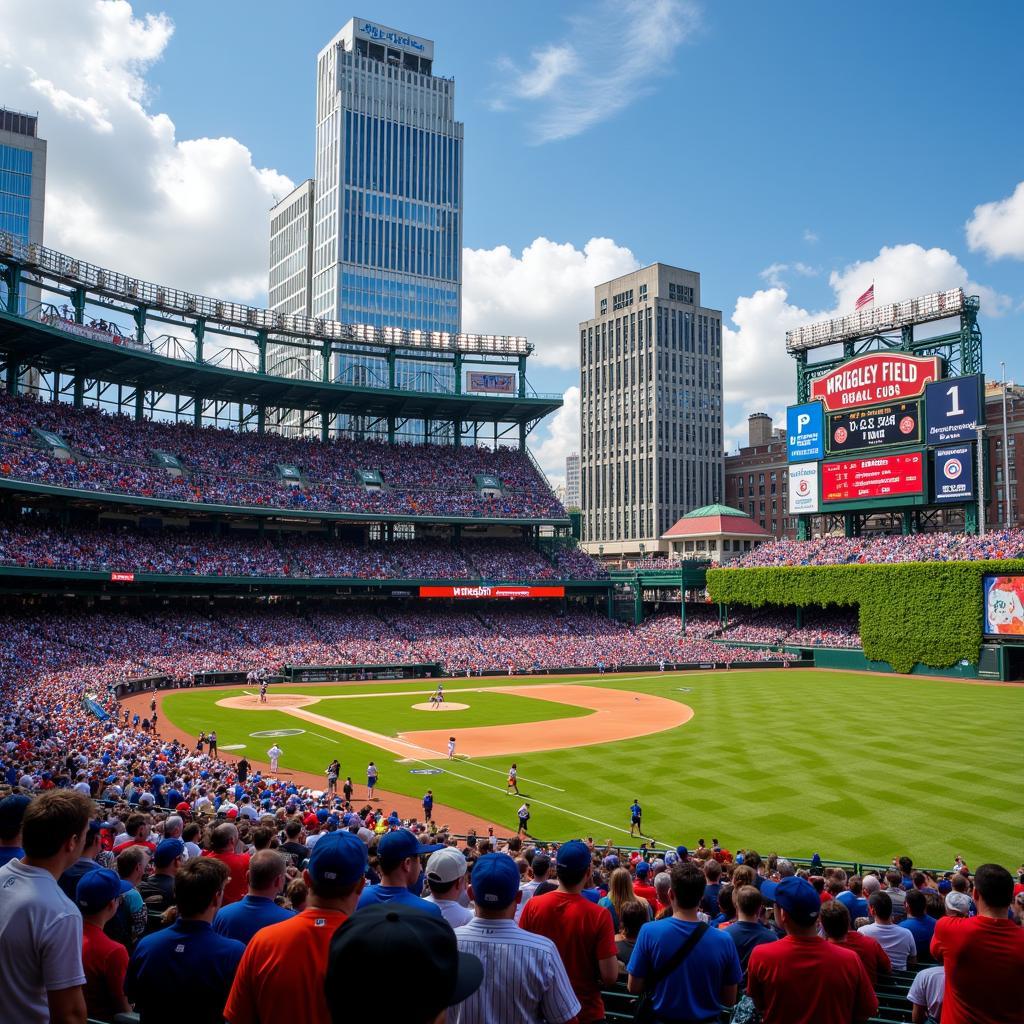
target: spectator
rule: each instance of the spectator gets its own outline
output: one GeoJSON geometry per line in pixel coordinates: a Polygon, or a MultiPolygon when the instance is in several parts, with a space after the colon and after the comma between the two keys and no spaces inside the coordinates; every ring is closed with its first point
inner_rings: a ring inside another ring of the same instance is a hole
{"type": "MultiPolygon", "coordinates": [[[[314,847],[302,877],[309,892],[307,907],[288,919],[261,929],[250,938],[224,1011],[228,1024],[292,1021],[303,1024],[329,1024],[330,1016],[324,986],[331,938],[354,911],[364,885],[368,851],[362,841],[350,832],[336,832],[325,835],[314,847]]],[[[351,972],[345,982],[367,985],[367,979],[351,972]]],[[[405,988],[405,980],[397,987],[394,978],[386,993],[389,1003],[397,988],[405,988]]],[[[391,953],[384,956],[391,963],[391,953]]]]}
{"type": "Polygon", "coordinates": [[[118,856],[116,862],[116,869],[120,877],[131,885],[131,889],[122,898],[121,912],[108,924],[108,934],[125,945],[130,951],[141,936],[145,933],[148,922],[148,912],[138,888],[149,862],[149,851],[144,845],[131,845],[118,856]]]}
{"type": "Polygon", "coordinates": [[[458,1021],[462,1024],[560,1024],[574,1019],[580,1008],[557,949],[551,939],[517,928],[514,919],[516,906],[521,900],[518,869],[511,858],[501,853],[487,853],[474,864],[469,893],[476,907],[474,919],[455,931],[459,949],[477,957],[485,966],[483,983],[458,1009],[458,1021]]]}
{"type": "Polygon", "coordinates": [[[1018,928],[1008,915],[1013,893],[1013,878],[1006,869],[996,864],[982,864],[975,872],[974,899],[978,909],[977,916],[969,918],[946,917],[937,921],[930,951],[944,965],[945,975],[942,1015],[943,1024],[964,1024],[982,1021],[986,1024],[1008,1024],[1024,1020],[1024,930],[1018,928]]]}
{"type": "Polygon", "coordinates": [[[400,828],[382,835],[377,845],[377,854],[382,882],[366,887],[359,898],[358,910],[376,903],[388,903],[395,902],[411,904],[443,917],[440,907],[422,899],[410,890],[421,882],[422,866],[420,858],[423,854],[431,854],[443,848],[443,844],[422,846],[409,829],[400,828]]]}
{"type": "Polygon", "coordinates": [[[915,975],[907,997],[912,1006],[912,1024],[925,1024],[929,1021],[939,1021],[941,1017],[945,982],[945,972],[942,966],[925,968],[915,975]]]}
{"type": "Polygon", "coordinates": [[[264,928],[290,919],[294,916],[292,911],[279,906],[275,901],[284,889],[287,875],[287,857],[278,851],[264,849],[253,854],[249,862],[248,873],[249,886],[247,895],[241,900],[222,907],[213,922],[214,931],[247,945],[258,931],[264,928]]]}
{"type": "Polygon", "coordinates": [[[701,1021],[717,1018],[720,1009],[734,1006],[742,971],[736,945],[728,936],[698,920],[698,909],[706,884],[704,873],[694,864],[679,860],[669,870],[672,917],[645,925],[641,930],[628,966],[628,988],[631,993],[649,992],[655,1018],[701,1021]]]}
{"type": "Polygon", "coordinates": [[[0,959],[0,1007],[5,1018],[23,1024],[49,1024],[50,1020],[70,1024],[86,1024],[87,1012],[83,988],[86,981],[82,963],[82,918],[77,908],[61,890],[56,880],[78,859],[83,848],[92,809],[91,800],[71,790],[51,790],[36,797],[24,810],[21,828],[24,859],[11,859],[0,870],[0,959]]]}
{"type": "Polygon", "coordinates": [[[303,833],[303,824],[300,818],[292,817],[286,822],[284,830],[285,840],[279,850],[290,857],[295,867],[300,868],[309,855],[309,850],[302,841],[303,833]]]}
{"type": "Polygon", "coordinates": [[[892,916],[893,903],[889,891],[881,891],[873,894],[869,901],[869,913],[873,921],[859,930],[860,934],[875,939],[887,954],[894,970],[905,970],[908,965],[914,966],[917,961],[917,945],[914,937],[909,931],[893,923],[892,916]]]}
{"type": "Polygon", "coordinates": [[[206,855],[224,863],[229,871],[229,881],[225,891],[224,904],[229,905],[243,898],[248,889],[249,853],[238,853],[239,835],[237,826],[228,821],[215,827],[211,834],[211,849],[206,855]]]}
{"type": "Polygon", "coordinates": [[[633,899],[623,903],[620,909],[620,928],[615,937],[617,956],[620,966],[620,977],[625,975],[627,967],[638,937],[640,928],[651,919],[652,911],[649,904],[644,900],[633,899]]]}
{"type": "Polygon", "coordinates": [[[213,932],[212,922],[223,903],[231,872],[223,862],[211,857],[201,857],[186,862],[175,877],[175,897],[179,914],[173,925],[142,938],[131,957],[126,982],[126,993],[140,1014],[141,1024],[180,1024],[183,1007],[171,994],[180,994],[186,998],[188,1020],[197,1024],[221,1024],[226,999],[245,947],[238,941],[213,932]]]}
{"type": "Polygon", "coordinates": [[[821,909],[821,923],[826,939],[836,945],[852,950],[860,959],[867,973],[872,986],[876,985],[879,975],[889,975],[893,969],[889,957],[878,941],[860,931],[852,930],[849,913],[844,904],[836,900],[821,909]]]}
{"type": "Polygon", "coordinates": [[[179,869],[186,861],[186,850],[184,841],[177,838],[163,839],[157,846],[153,859],[154,871],[150,876],[139,883],[138,890],[149,915],[163,914],[168,908],[175,905],[174,892],[174,882],[179,869]]]}
{"type": "Polygon", "coordinates": [[[540,885],[547,881],[551,868],[551,858],[547,855],[536,850],[529,865],[527,881],[522,884],[520,888],[522,895],[515,911],[515,919],[518,924],[523,907],[536,893],[540,885]]]}
{"type": "Polygon", "coordinates": [[[618,979],[618,963],[611,917],[605,910],[580,894],[592,882],[592,860],[589,848],[581,840],[572,840],[563,844],[556,853],[556,871],[558,886],[555,891],[532,897],[520,916],[520,928],[549,938],[557,948],[581,1008],[578,1015],[580,1024],[605,1020],[605,1012],[599,985],[611,985],[618,979]]]}
{"type": "Polygon", "coordinates": [[[905,903],[907,917],[900,923],[901,927],[911,932],[916,942],[916,960],[919,964],[931,961],[930,945],[935,926],[935,920],[927,915],[927,894],[925,889],[918,887],[907,892],[905,903]]]}
{"type": "Polygon", "coordinates": [[[130,1012],[131,1007],[124,993],[124,985],[128,962],[128,953],[123,945],[110,939],[104,932],[104,926],[116,914],[121,898],[132,887],[114,872],[97,866],[97,870],[82,875],[77,885],[76,901],[83,917],[83,939],[82,962],[86,980],[84,993],[89,1019],[111,1020],[115,1014],[130,1012]]]}
{"type": "Polygon", "coordinates": [[[374,904],[355,914],[338,929],[331,942],[325,988],[332,1024],[349,1024],[352,1018],[352,979],[357,978],[367,991],[385,993],[387,1017],[403,1024],[443,1024],[446,1008],[462,1002],[479,988],[483,979],[483,967],[475,956],[459,951],[453,929],[438,915],[433,915],[423,908],[390,901],[384,904],[374,904]],[[394,985],[394,964],[401,964],[402,985],[394,985]]]}
{"type": "Polygon", "coordinates": [[[748,965],[748,992],[767,1024],[860,1024],[869,1020],[878,1010],[878,1001],[862,963],[854,952],[825,941],[816,933],[822,904],[817,893],[805,879],[793,875],[777,883],[765,882],[761,888],[762,897],[775,902],[776,919],[787,935],[779,942],[762,944],[753,950],[748,965]]]}
{"type": "Polygon", "coordinates": [[[754,948],[766,942],[776,941],[778,937],[773,931],[761,922],[760,917],[763,901],[760,890],[754,885],[742,886],[732,894],[737,916],[736,922],[726,927],[723,932],[735,943],[742,970],[745,976],[750,956],[754,948]]]}
{"type": "Polygon", "coordinates": [[[136,846],[142,846],[151,853],[155,850],[155,844],[149,840],[150,830],[149,816],[142,814],[133,814],[128,818],[125,829],[126,838],[114,846],[113,851],[116,857],[126,850],[136,846]]]}
{"type": "Polygon", "coordinates": [[[455,929],[467,924],[473,920],[473,913],[464,903],[467,892],[467,864],[465,856],[455,848],[445,847],[430,855],[426,867],[426,878],[430,886],[430,894],[426,900],[438,907],[446,921],[455,929]]]}
{"type": "Polygon", "coordinates": [[[598,901],[598,905],[608,909],[612,917],[614,931],[619,932],[621,923],[619,913],[622,904],[636,899],[631,878],[628,868],[616,867],[612,870],[609,880],[608,895],[601,897],[598,901]]]}
{"type": "Polygon", "coordinates": [[[903,884],[902,876],[899,870],[892,869],[885,871],[885,885],[882,891],[889,895],[892,906],[891,919],[896,923],[902,921],[906,915],[905,905],[906,889],[903,884]]]}
{"type": "Polygon", "coordinates": [[[719,912],[718,897],[721,887],[721,879],[723,872],[721,864],[712,858],[707,861],[704,865],[705,878],[707,883],[700,907],[709,918],[714,918],[719,912]]]}
{"type": "Polygon", "coordinates": [[[80,880],[86,873],[97,870],[101,867],[96,859],[102,848],[102,833],[103,823],[95,821],[89,821],[85,844],[80,857],[60,878],[58,882],[63,892],[74,902],[77,897],[77,887],[80,880]]]}
{"type": "Polygon", "coordinates": [[[21,794],[12,794],[0,801],[0,868],[12,859],[18,859],[24,856],[24,851],[21,846],[21,829],[25,811],[30,801],[29,797],[21,794]]]}
{"type": "Polygon", "coordinates": [[[853,875],[848,879],[846,891],[839,893],[835,898],[845,906],[848,911],[851,922],[855,922],[860,918],[865,918],[869,917],[868,903],[863,894],[862,878],[858,875],[853,875]]]}

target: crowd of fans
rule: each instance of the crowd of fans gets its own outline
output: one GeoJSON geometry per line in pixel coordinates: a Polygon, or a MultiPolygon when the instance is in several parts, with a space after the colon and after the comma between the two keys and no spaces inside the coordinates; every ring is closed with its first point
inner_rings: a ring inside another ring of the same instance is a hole
{"type": "Polygon", "coordinates": [[[946,561],[970,561],[1024,557],[1024,530],[1011,528],[986,531],[985,536],[939,532],[931,532],[906,535],[872,535],[859,537],[825,536],[803,541],[782,539],[765,542],[740,558],[722,566],[736,568],[946,561]]]}
{"type": "Polygon", "coordinates": [[[794,646],[858,648],[861,644],[856,610],[842,609],[809,609],[804,611],[802,625],[796,625],[796,615],[793,609],[746,612],[728,624],[718,635],[724,641],[794,646]]]}
{"type": "Polygon", "coordinates": [[[590,580],[608,576],[604,569],[579,548],[560,547],[550,554],[533,549],[527,542],[508,539],[465,539],[456,547],[450,541],[416,540],[356,543],[304,532],[259,535],[256,530],[236,530],[218,534],[171,529],[149,532],[111,525],[62,527],[29,519],[0,524],[0,565],[67,570],[121,571],[178,575],[380,579],[473,579],[515,581],[537,581],[561,579],[590,580]]]}
{"type": "Polygon", "coordinates": [[[127,729],[78,732],[72,747],[62,746],[35,708],[17,707],[7,713],[27,731],[4,751],[9,782],[0,805],[0,1003],[6,1018],[23,1022],[107,1020],[134,1008],[144,1024],[180,1020],[184,998],[189,1021],[243,1024],[286,1018],[309,1024],[343,1024],[367,992],[377,1020],[407,1024],[596,1024],[638,995],[635,1020],[705,1022],[762,1020],[764,1024],[863,1024],[877,1017],[882,999],[898,1020],[1019,1024],[1024,1014],[1024,875],[990,862],[972,870],[958,857],[950,871],[922,872],[904,855],[889,868],[853,876],[814,857],[808,867],[699,839],[693,847],[623,850],[577,838],[557,844],[485,833],[456,837],[430,819],[408,819],[266,778],[242,760],[234,766],[127,729]]]}
{"type": "Polygon", "coordinates": [[[81,408],[0,394],[0,476],[90,491],[112,492],[196,503],[354,513],[503,518],[563,518],[567,515],[526,453],[508,448],[398,444],[340,438],[327,443],[268,432],[260,434],[167,421],[135,420],[91,407],[81,408]],[[73,458],[62,460],[40,446],[32,428],[54,432],[69,445],[73,458]],[[177,477],[154,463],[156,451],[178,458],[185,472],[177,477]],[[502,484],[499,494],[485,497],[475,484],[477,475],[495,476],[502,484]],[[302,476],[301,486],[291,486],[278,477],[277,465],[296,465],[302,476]],[[379,472],[384,486],[377,490],[364,486],[356,474],[365,470],[379,472]]]}

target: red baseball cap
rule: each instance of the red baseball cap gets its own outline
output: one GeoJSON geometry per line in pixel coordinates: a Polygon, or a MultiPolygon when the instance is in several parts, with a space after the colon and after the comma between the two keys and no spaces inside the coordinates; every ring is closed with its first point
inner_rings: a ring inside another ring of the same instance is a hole
{"type": "Polygon", "coordinates": [[[233,807],[227,810],[226,815],[227,818],[232,819],[237,818],[238,814],[237,808],[233,807]]]}
{"type": "Polygon", "coordinates": [[[176,805],[175,810],[179,812],[190,812],[191,808],[189,802],[183,801],[176,805]]]}

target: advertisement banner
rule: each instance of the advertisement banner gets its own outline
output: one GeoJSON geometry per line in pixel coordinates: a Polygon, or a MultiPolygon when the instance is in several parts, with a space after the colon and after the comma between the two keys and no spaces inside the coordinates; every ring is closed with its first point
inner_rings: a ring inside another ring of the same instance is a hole
{"type": "Polygon", "coordinates": [[[915,401],[829,415],[828,446],[830,454],[844,453],[872,448],[919,443],[921,439],[920,402],[915,401]]]}
{"type": "Polygon", "coordinates": [[[896,352],[882,352],[863,355],[846,362],[811,382],[810,398],[822,401],[826,410],[831,412],[916,398],[922,395],[927,384],[939,379],[941,375],[941,359],[937,356],[920,357],[896,352]]]}
{"type": "Polygon", "coordinates": [[[463,586],[420,586],[419,591],[420,598],[478,598],[491,599],[564,597],[565,593],[565,586],[528,586],[467,585],[463,586]]]}
{"type": "Polygon", "coordinates": [[[788,510],[791,515],[800,514],[812,514],[818,512],[819,462],[813,462],[800,465],[794,465],[789,468],[788,489],[788,510]]]}
{"type": "Polygon", "coordinates": [[[905,453],[824,463],[822,467],[822,499],[824,503],[841,502],[924,494],[924,452],[905,453]]]}
{"type": "Polygon", "coordinates": [[[983,580],[984,600],[984,634],[991,636],[1024,636],[1024,576],[1006,576],[986,575],[983,580]]]}
{"type": "Polygon", "coordinates": [[[934,478],[935,502],[959,502],[974,500],[974,471],[973,448],[968,445],[946,448],[936,449],[934,453],[935,467],[934,478]]]}
{"type": "Polygon", "coordinates": [[[823,414],[821,402],[813,402],[787,407],[787,458],[789,462],[798,462],[822,459],[824,455],[823,432],[823,414]]]}
{"type": "Polygon", "coordinates": [[[928,385],[925,394],[926,444],[935,445],[976,439],[982,407],[983,376],[979,374],[937,381],[928,385]]]}
{"type": "Polygon", "coordinates": [[[135,576],[134,572],[111,572],[110,579],[113,582],[134,582],[135,576]]]}
{"type": "Polygon", "coordinates": [[[516,394],[516,375],[512,373],[494,373],[474,371],[467,371],[465,387],[467,392],[479,392],[510,395],[516,394]]]}

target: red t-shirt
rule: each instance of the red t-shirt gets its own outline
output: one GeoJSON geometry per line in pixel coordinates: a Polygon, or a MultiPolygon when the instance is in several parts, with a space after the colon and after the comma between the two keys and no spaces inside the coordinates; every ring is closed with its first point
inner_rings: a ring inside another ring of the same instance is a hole
{"type": "Polygon", "coordinates": [[[865,969],[856,953],[817,937],[797,937],[789,935],[782,940],[757,946],[751,953],[748,968],[748,993],[762,1013],[764,1024],[848,1024],[852,1021],[868,1020],[878,1011],[878,1001],[865,969]]]}
{"type": "Polygon", "coordinates": [[[205,851],[203,855],[212,857],[222,862],[229,868],[230,877],[226,887],[223,902],[225,906],[243,898],[248,893],[248,871],[250,859],[250,854],[220,853],[205,851]]]}
{"type": "Polygon", "coordinates": [[[599,961],[617,956],[612,919],[606,909],[577,894],[554,891],[530,899],[523,908],[519,923],[521,928],[550,938],[557,947],[568,976],[581,1007],[578,1019],[580,1023],[604,1020],[605,1010],[600,993],[600,979],[597,965],[599,961]]]}
{"type": "Polygon", "coordinates": [[[655,914],[662,908],[657,898],[657,893],[655,888],[650,885],[634,882],[633,889],[635,895],[639,898],[645,899],[650,905],[655,914]]]}
{"type": "Polygon", "coordinates": [[[944,964],[945,978],[942,1017],[943,1024],[1017,1024],[1024,1018],[1024,931],[1010,920],[977,916],[973,918],[943,917],[937,921],[931,944],[931,953],[944,964]]]}
{"type": "Polygon", "coordinates": [[[230,1024],[252,1024],[293,1021],[303,1024],[332,1024],[324,993],[324,985],[330,941],[347,916],[343,911],[309,908],[290,919],[261,929],[251,939],[241,960],[225,1008],[225,1017],[230,1024]]]}
{"type": "Polygon", "coordinates": [[[891,962],[887,954],[876,939],[851,929],[842,941],[828,940],[835,945],[853,950],[861,960],[867,972],[871,985],[875,986],[879,974],[890,974],[892,970],[891,962]]]}
{"type": "Polygon", "coordinates": [[[156,846],[151,841],[131,839],[123,843],[119,844],[113,848],[113,854],[118,855],[131,847],[140,846],[144,847],[152,853],[155,852],[156,846]]]}
{"type": "Polygon", "coordinates": [[[123,1012],[124,982],[129,960],[127,949],[121,944],[109,938],[102,929],[88,922],[83,922],[83,945],[82,960],[86,983],[84,991],[89,1018],[112,1019],[115,1013],[123,1012]]]}

